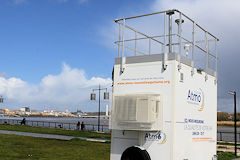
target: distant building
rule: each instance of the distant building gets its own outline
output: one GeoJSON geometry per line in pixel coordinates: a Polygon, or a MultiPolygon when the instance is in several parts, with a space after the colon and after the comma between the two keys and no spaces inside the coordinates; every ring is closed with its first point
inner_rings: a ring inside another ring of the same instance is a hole
{"type": "Polygon", "coordinates": [[[77,117],[81,117],[84,113],[80,110],[79,109],[75,112],[73,112],[71,113],[77,117]]]}
{"type": "Polygon", "coordinates": [[[30,108],[28,107],[22,107],[21,106],[20,111],[25,112],[30,112],[30,108]]]}

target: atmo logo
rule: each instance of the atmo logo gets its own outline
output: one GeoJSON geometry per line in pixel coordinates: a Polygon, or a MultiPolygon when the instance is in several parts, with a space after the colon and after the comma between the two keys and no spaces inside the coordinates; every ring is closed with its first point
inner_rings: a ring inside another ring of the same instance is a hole
{"type": "Polygon", "coordinates": [[[166,134],[164,132],[160,131],[156,133],[146,133],[144,138],[145,138],[146,141],[157,141],[159,145],[160,144],[164,144],[167,140],[166,134]]]}
{"type": "Polygon", "coordinates": [[[205,106],[204,101],[204,94],[201,88],[197,89],[199,90],[190,90],[190,89],[188,90],[187,101],[188,103],[196,105],[200,107],[199,109],[198,107],[198,111],[202,111],[204,108],[204,104],[205,106]]]}

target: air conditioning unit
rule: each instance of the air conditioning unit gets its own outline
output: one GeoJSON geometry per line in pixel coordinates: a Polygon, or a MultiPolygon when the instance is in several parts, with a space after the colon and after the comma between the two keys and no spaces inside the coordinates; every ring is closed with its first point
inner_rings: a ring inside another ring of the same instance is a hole
{"type": "Polygon", "coordinates": [[[113,123],[114,128],[129,130],[151,130],[152,126],[159,118],[159,116],[161,108],[161,96],[156,94],[139,94],[135,95],[126,95],[114,96],[114,104],[113,108],[114,116],[113,123]]]}

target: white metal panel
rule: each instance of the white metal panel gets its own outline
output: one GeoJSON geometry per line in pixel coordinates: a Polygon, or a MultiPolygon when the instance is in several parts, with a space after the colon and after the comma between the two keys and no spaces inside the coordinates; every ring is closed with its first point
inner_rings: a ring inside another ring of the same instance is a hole
{"type": "Polygon", "coordinates": [[[208,75],[208,80],[205,80],[205,73],[200,74],[195,71],[195,73],[192,77],[191,72],[191,67],[183,65],[181,71],[176,73],[176,90],[176,129],[174,150],[176,154],[175,160],[182,159],[193,159],[199,160],[203,159],[210,160],[212,159],[213,155],[216,155],[216,123],[217,119],[216,115],[217,111],[217,84],[214,83],[215,77],[208,75]],[[180,79],[181,73],[184,74],[184,80],[182,83],[180,79]]]}
{"type": "MultiPolygon", "coordinates": [[[[152,160],[159,160],[160,158],[166,160],[178,160],[189,159],[200,160],[204,159],[209,160],[216,154],[216,122],[217,100],[217,85],[214,83],[215,77],[208,76],[208,80],[205,80],[205,73],[200,74],[195,71],[195,75],[191,75],[192,67],[182,64],[182,67],[179,72],[177,67],[178,61],[167,61],[168,66],[167,70],[163,71],[161,62],[154,62],[131,64],[127,64],[124,73],[120,74],[120,66],[115,64],[114,73],[114,89],[113,96],[125,95],[142,94],[146,95],[151,94],[161,95],[161,105],[158,117],[160,119],[152,127],[156,131],[134,131],[136,140],[131,142],[127,140],[114,139],[112,138],[111,150],[116,150],[120,147],[121,152],[111,152],[111,160],[118,160],[121,156],[122,152],[129,147],[135,145],[139,145],[146,149],[150,155],[152,160]],[[146,138],[146,133],[151,135],[158,131],[161,131],[165,138],[151,139],[146,138]],[[181,76],[183,76],[184,80],[181,80],[181,76]]],[[[114,134],[119,134],[123,132],[122,130],[113,130],[114,134]]],[[[149,120],[150,115],[146,115],[141,121],[149,120]]],[[[119,114],[123,119],[127,119],[128,115],[119,114]]],[[[148,112],[148,109],[142,107],[143,112],[148,112]]],[[[129,106],[133,106],[134,102],[129,101],[129,106]]],[[[125,136],[125,138],[132,138],[135,136],[125,136]]],[[[152,110],[158,110],[155,108],[149,108],[152,110]]],[[[145,106],[141,101],[141,105],[145,106]]],[[[138,111],[133,111],[131,114],[138,111]]]]}
{"type": "MultiPolygon", "coordinates": [[[[113,96],[132,94],[143,94],[147,95],[150,94],[154,94],[161,95],[161,99],[160,104],[162,107],[157,108],[155,104],[155,108],[149,108],[153,111],[159,110],[159,114],[154,115],[158,117],[158,121],[153,124],[153,129],[157,131],[161,130],[165,134],[167,138],[163,145],[156,142],[146,142],[144,139],[144,134],[140,131],[135,131],[143,136],[137,137],[142,143],[140,144],[148,150],[152,154],[153,152],[157,152],[157,155],[151,155],[151,157],[156,157],[152,159],[159,159],[159,155],[166,158],[166,159],[170,159],[170,155],[171,150],[170,146],[171,142],[171,133],[170,128],[171,130],[172,100],[173,102],[172,95],[172,83],[173,79],[172,78],[173,74],[172,70],[174,61],[169,61],[167,70],[164,71],[162,67],[162,63],[159,61],[153,62],[130,64],[126,64],[124,72],[120,75],[120,65],[114,65],[114,81],[113,96]]],[[[112,139],[111,147],[115,149],[119,147],[122,147],[118,140],[112,139]]],[[[118,157],[122,156],[115,153],[111,152],[111,160],[119,160],[112,157],[118,157]]],[[[113,130],[114,134],[123,132],[121,130],[113,130]]],[[[114,110],[111,111],[114,113],[114,110]]]]}

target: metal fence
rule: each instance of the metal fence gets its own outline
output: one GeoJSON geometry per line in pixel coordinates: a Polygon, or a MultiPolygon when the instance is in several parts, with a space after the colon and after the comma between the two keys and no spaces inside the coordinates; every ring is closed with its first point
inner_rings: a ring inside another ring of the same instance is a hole
{"type": "MultiPolygon", "coordinates": [[[[25,125],[30,126],[40,127],[53,128],[59,128],[63,129],[76,130],[77,128],[77,123],[67,123],[63,122],[45,121],[40,121],[30,120],[26,120],[26,121],[25,125]]],[[[218,131],[217,134],[217,139],[218,141],[222,141],[233,142],[234,140],[234,132],[220,131],[218,131]]],[[[22,120],[16,119],[0,119],[0,124],[6,124],[17,125],[21,125],[22,120]]],[[[96,124],[85,124],[85,129],[83,130],[92,131],[97,131],[98,129],[98,125],[96,124]]],[[[100,131],[105,132],[110,132],[109,127],[108,125],[100,125],[100,131]]],[[[237,141],[240,142],[240,133],[237,133],[237,141]]]]}
{"type": "MultiPolygon", "coordinates": [[[[40,127],[53,128],[57,128],[73,130],[77,130],[77,123],[68,123],[62,122],[44,121],[40,121],[26,120],[26,121],[25,125],[30,126],[40,127]]],[[[0,119],[0,124],[6,124],[17,125],[21,125],[22,120],[16,119],[0,119]]],[[[98,129],[98,125],[96,124],[84,124],[85,126],[84,130],[91,131],[97,131],[98,129]]],[[[109,126],[107,125],[100,125],[99,128],[100,131],[105,132],[109,132],[109,126]]]]}
{"type": "MultiPolygon", "coordinates": [[[[219,141],[234,142],[234,132],[220,131],[218,131],[217,134],[217,140],[219,141]]],[[[237,133],[237,142],[240,142],[240,133],[237,133]]]]}

